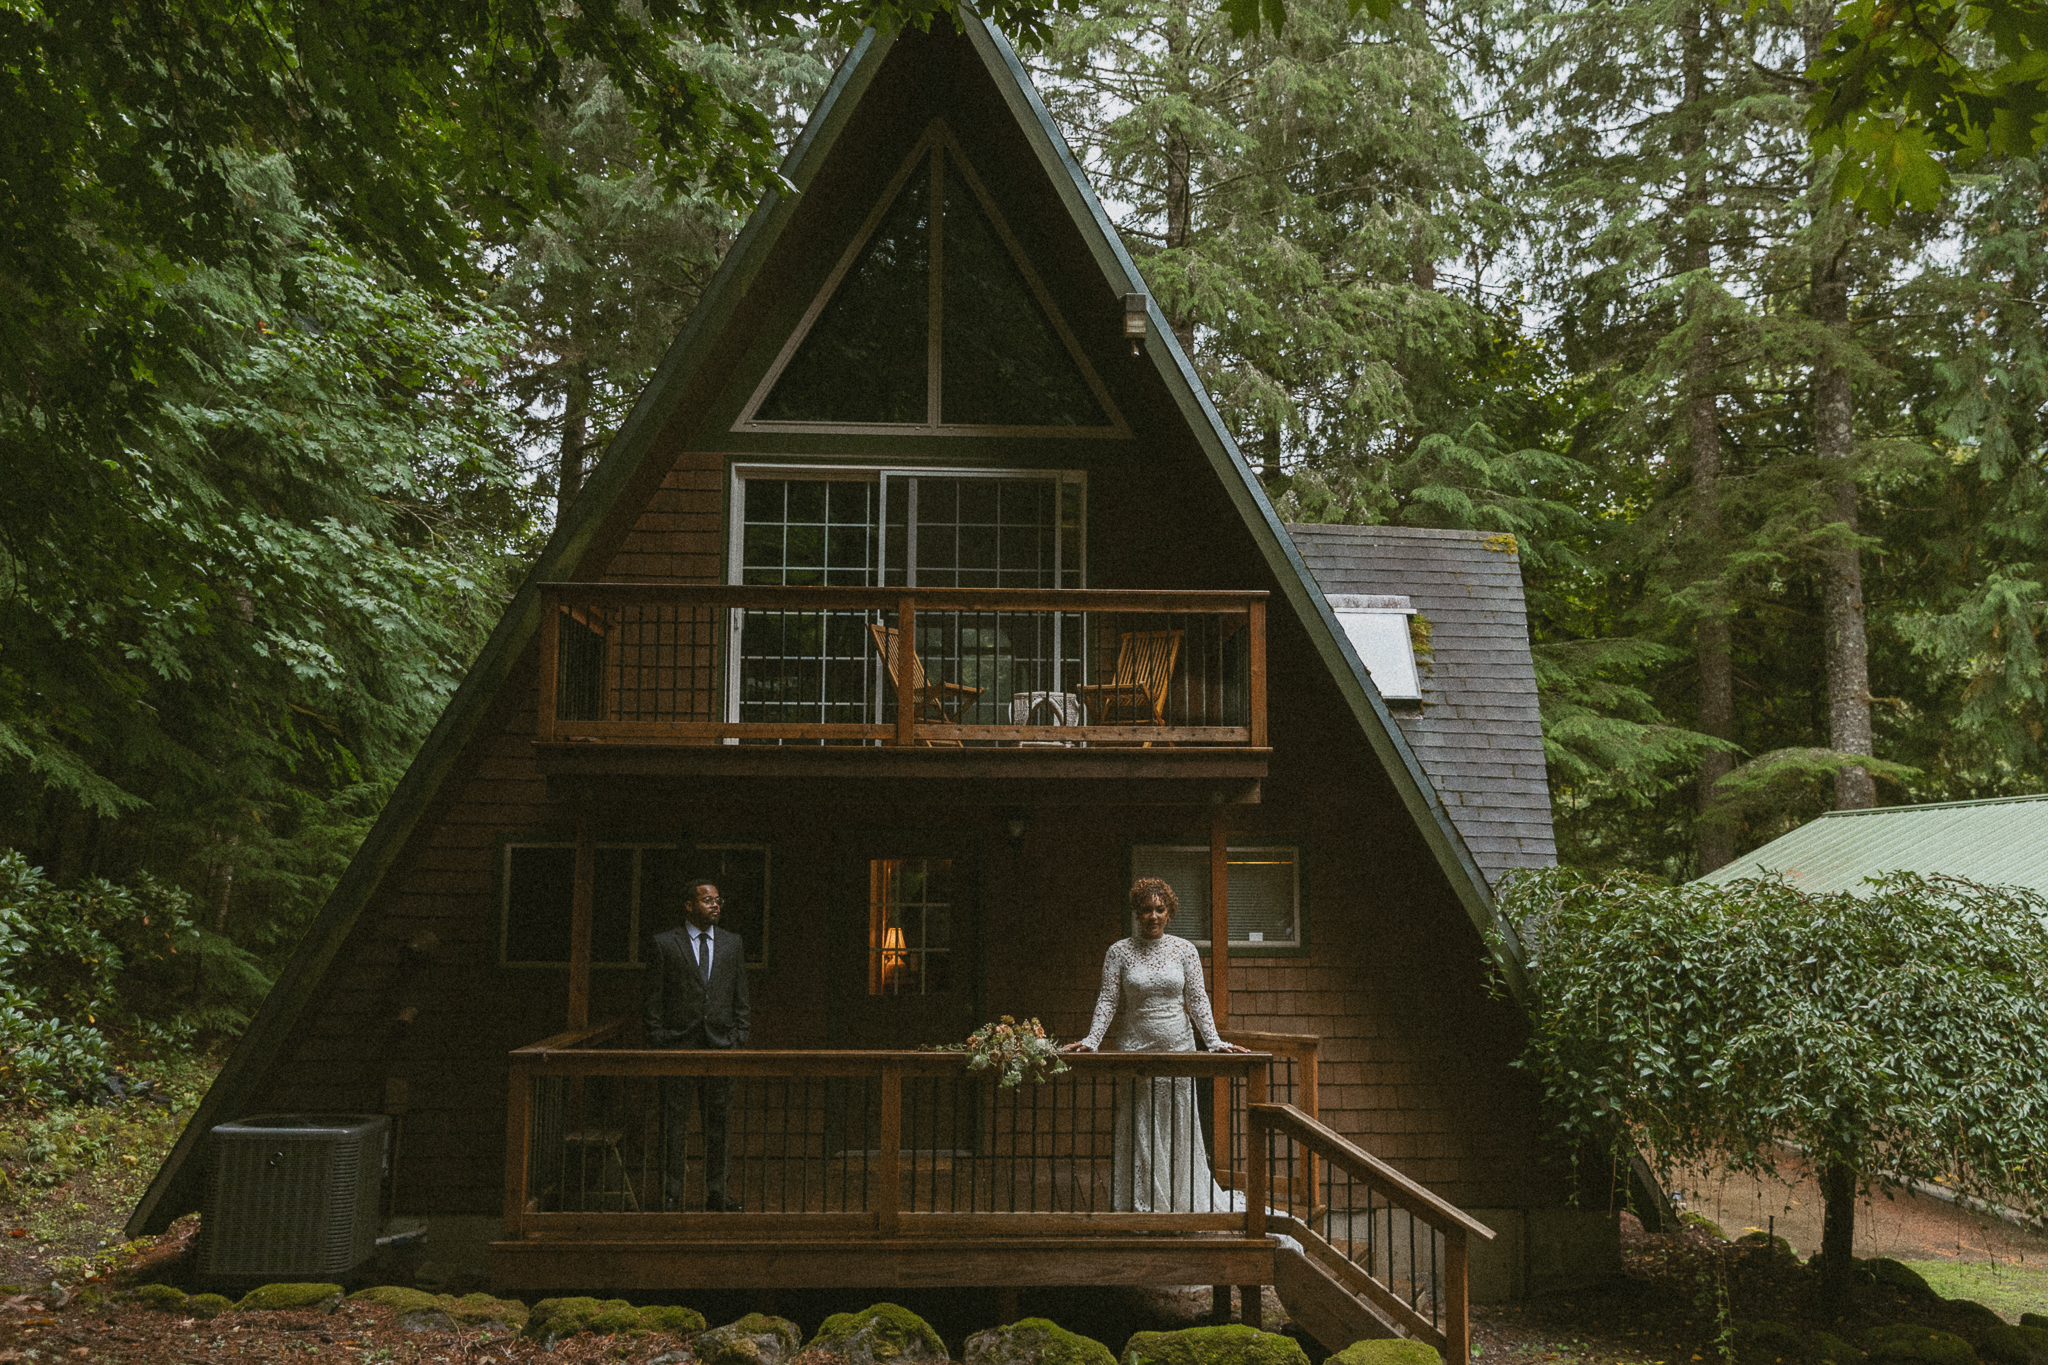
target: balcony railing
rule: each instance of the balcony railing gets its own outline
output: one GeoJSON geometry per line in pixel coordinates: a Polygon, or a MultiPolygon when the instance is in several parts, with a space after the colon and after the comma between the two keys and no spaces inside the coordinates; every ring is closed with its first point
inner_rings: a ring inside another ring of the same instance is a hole
{"type": "Polygon", "coordinates": [[[1238,746],[1266,747],[1265,593],[1088,590],[806,588],[559,582],[543,586],[538,739],[680,744],[781,744],[922,747],[1238,746]]]}
{"type": "Polygon", "coordinates": [[[974,1236],[1175,1231],[1262,1236],[1269,1206],[1262,1147],[1251,1140],[1247,1114],[1272,1094],[1313,1103],[1313,1039],[1282,1053],[1086,1054],[1069,1057],[1071,1070],[1044,1083],[1006,1089],[967,1069],[963,1054],[936,1052],[626,1050],[604,1046],[624,1029],[616,1021],[517,1050],[511,1056],[505,1201],[507,1239],[656,1240],[714,1230],[721,1236],[974,1236]],[[1177,1212],[1132,1209],[1129,1132],[1119,1152],[1118,1121],[1131,1122],[1133,1083],[1191,1077],[1213,1091],[1213,1106],[1163,1105],[1173,1123],[1214,1121],[1205,1133],[1157,1133],[1163,1187],[1180,1193],[1177,1212]],[[732,1081],[727,1195],[745,1205],[739,1214],[696,1214],[703,1202],[702,1132],[665,1133],[660,1082],[675,1077],[723,1077],[732,1081]],[[688,1181],[677,1210],[663,1211],[668,1146],[682,1144],[688,1181]]]}
{"type": "Polygon", "coordinates": [[[1265,1101],[1250,1105],[1252,1144],[1272,1195],[1273,1229],[1293,1236],[1302,1244],[1304,1263],[1319,1272],[1318,1279],[1293,1279],[1294,1307],[1318,1336],[1352,1337],[1366,1330],[1366,1320],[1437,1348],[1447,1362],[1470,1359],[1469,1256],[1472,1239],[1491,1240],[1495,1232],[1289,1103],[1265,1101]],[[1328,1313],[1341,1325],[1333,1329],[1316,1320],[1328,1313]]]}

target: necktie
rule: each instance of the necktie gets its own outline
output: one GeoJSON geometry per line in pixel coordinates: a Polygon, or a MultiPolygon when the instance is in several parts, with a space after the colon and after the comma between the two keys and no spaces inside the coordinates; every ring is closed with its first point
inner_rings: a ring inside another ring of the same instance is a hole
{"type": "Polygon", "coordinates": [[[697,936],[698,942],[697,961],[700,971],[700,976],[707,980],[709,975],[711,951],[709,934],[701,932],[697,936]]]}

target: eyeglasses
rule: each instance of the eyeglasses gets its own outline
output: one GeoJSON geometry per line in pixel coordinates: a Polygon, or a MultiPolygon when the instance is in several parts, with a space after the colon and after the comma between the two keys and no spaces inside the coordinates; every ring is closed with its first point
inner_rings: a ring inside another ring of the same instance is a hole
{"type": "Polygon", "coordinates": [[[694,903],[710,906],[715,905],[723,905],[722,897],[703,897],[699,896],[692,898],[694,903]]]}

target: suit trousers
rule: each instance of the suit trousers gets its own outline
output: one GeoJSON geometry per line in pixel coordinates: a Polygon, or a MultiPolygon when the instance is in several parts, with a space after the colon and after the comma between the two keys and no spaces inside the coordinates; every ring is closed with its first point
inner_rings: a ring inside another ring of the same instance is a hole
{"type": "Polygon", "coordinates": [[[729,1173],[728,1137],[734,1082],[733,1077],[664,1077],[661,1082],[663,1144],[664,1210],[680,1209],[685,1187],[687,1126],[691,1109],[699,1110],[704,1154],[704,1185],[707,1204],[715,1208],[724,1201],[729,1173]]]}

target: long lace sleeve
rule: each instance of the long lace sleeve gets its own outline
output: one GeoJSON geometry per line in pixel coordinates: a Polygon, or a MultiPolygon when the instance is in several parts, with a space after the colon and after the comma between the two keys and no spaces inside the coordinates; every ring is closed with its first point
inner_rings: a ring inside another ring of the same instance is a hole
{"type": "Polygon", "coordinates": [[[1100,991],[1093,1015],[1091,1030],[1084,1042],[1088,1049],[1099,1051],[1103,1040],[1114,1018],[1119,1001],[1126,945],[1121,940],[1111,946],[1105,956],[1100,991]]]}
{"type": "Polygon", "coordinates": [[[1180,950],[1184,979],[1183,1003],[1198,1035],[1207,1049],[1215,1050],[1223,1044],[1215,1025],[1210,999],[1204,985],[1202,965],[1199,952],[1192,943],[1181,941],[1180,950]]]}

